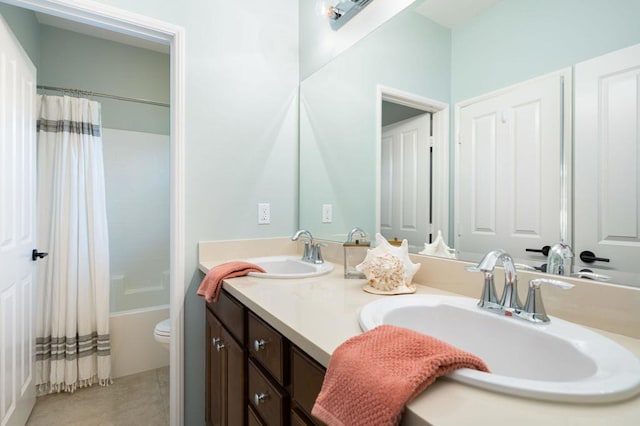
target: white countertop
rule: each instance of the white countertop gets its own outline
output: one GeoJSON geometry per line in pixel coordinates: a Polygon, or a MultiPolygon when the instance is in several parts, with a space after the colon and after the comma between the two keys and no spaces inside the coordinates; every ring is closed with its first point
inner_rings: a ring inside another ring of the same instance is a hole
{"type": "MultiPolygon", "coordinates": [[[[364,280],[343,279],[341,266],[337,265],[331,274],[301,280],[289,279],[270,279],[247,277],[234,278],[224,282],[225,289],[325,367],[333,351],[346,340],[361,333],[358,323],[358,316],[362,306],[381,297],[363,291],[364,280]]],[[[640,397],[618,403],[582,405],[578,404],[548,402],[509,396],[504,394],[483,390],[441,378],[410,403],[403,418],[403,424],[430,424],[438,426],[455,425],[554,425],[640,425],[640,397]]],[[[616,334],[594,330],[622,344],[640,357],[640,340],[616,334]]],[[[417,285],[417,294],[456,295],[451,293],[425,286],[417,285]]],[[[205,273],[220,261],[203,261],[199,267],[205,273]]]]}

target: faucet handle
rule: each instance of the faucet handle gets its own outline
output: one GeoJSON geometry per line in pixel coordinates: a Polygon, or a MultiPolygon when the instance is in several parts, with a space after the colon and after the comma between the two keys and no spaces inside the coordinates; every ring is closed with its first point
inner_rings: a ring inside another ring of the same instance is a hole
{"type": "Polygon", "coordinates": [[[321,247],[326,247],[328,243],[316,243],[312,245],[311,252],[311,257],[310,261],[316,264],[320,264],[324,263],[324,259],[323,259],[321,251],[321,247]]]}
{"type": "Polygon", "coordinates": [[[548,284],[566,290],[574,287],[574,285],[560,280],[545,278],[538,278],[529,281],[529,288],[527,297],[523,311],[518,315],[522,316],[531,321],[541,323],[548,323],[550,320],[546,313],[542,299],[541,291],[540,289],[542,284],[548,284]]]}
{"type": "Polygon", "coordinates": [[[465,270],[469,272],[482,272],[484,275],[484,281],[482,293],[479,300],[477,305],[482,308],[490,309],[495,310],[500,310],[501,308],[499,304],[495,288],[493,272],[480,269],[478,266],[470,266],[465,266],[465,270]]]}
{"type": "Polygon", "coordinates": [[[575,287],[575,285],[568,283],[564,281],[555,279],[547,278],[536,278],[538,279],[533,279],[529,281],[529,287],[535,289],[539,289],[542,284],[547,284],[555,286],[565,290],[575,287]]]}

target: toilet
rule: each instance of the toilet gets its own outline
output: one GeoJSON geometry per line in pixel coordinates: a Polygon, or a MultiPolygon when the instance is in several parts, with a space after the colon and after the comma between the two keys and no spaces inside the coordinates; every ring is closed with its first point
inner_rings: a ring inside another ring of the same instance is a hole
{"type": "Polygon", "coordinates": [[[157,342],[163,347],[167,350],[169,350],[170,336],[171,338],[170,329],[170,319],[166,319],[156,324],[154,331],[154,337],[157,342]]]}

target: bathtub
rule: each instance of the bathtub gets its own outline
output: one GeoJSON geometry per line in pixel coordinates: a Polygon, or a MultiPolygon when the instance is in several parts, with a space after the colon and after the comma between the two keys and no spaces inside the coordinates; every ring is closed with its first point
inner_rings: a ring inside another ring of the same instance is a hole
{"type": "Polygon", "coordinates": [[[169,352],[163,348],[155,341],[153,333],[155,325],[160,321],[169,318],[169,304],[111,313],[110,320],[112,378],[125,376],[169,365],[169,352]]]}

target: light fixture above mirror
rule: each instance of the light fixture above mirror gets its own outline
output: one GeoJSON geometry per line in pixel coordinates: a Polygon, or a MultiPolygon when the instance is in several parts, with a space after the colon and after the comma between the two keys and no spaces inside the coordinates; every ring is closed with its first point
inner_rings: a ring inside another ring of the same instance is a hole
{"type": "Polygon", "coordinates": [[[374,0],[343,0],[332,6],[327,7],[326,11],[327,15],[330,19],[330,24],[333,30],[337,30],[374,0]]]}

